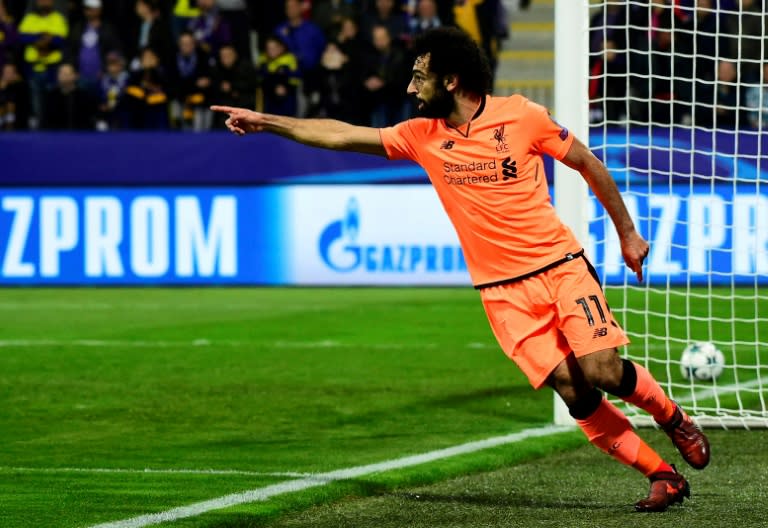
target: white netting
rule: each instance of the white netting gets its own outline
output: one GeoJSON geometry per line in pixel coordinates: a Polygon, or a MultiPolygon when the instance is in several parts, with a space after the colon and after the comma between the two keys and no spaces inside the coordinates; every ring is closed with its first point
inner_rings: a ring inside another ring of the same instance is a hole
{"type": "MultiPolygon", "coordinates": [[[[592,253],[614,311],[633,341],[626,354],[651,369],[670,394],[702,422],[715,422],[724,426],[768,426],[768,163],[768,52],[767,16],[760,0],[706,0],[590,1],[590,147],[609,166],[637,224],[651,244],[645,285],[639,285],[624,269],[614,229],[600,206],[594,205],[592,253]],[[684,379],[678,364],[684,347],[693,340],[714,342],[727,358],[724,373],[712,383],[684,379]]],[[[644,420],[640,415],[632,416],[637,423],[644,420]]]]}

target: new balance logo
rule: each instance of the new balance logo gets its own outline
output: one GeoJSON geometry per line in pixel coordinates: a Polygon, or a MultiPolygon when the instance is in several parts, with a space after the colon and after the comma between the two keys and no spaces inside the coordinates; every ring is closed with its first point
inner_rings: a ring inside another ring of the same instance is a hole
{"type": "Polygon", "coordinates": [[[596,329],[593,334],[593,339],[601,337],[605,337],[607,334],[607,329],[606,327],[602,327],[596,329]]]}
{"type": "Polygon", "coordinates": [[[447,140],[442,143],[440,149],[450,150],[454,146],[455,142],[452,140],[447,140]]]}

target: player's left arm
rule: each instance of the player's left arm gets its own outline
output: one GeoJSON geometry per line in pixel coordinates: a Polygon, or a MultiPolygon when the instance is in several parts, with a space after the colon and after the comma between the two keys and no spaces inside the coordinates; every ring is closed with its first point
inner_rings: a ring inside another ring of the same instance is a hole
{"type": "Polygon", "coordinates": [[[582,142],[575,138],[567,153],[561,160],[567,166],[579,172],[586,181],[611,218],[618,233],[624,259],[627,266],[635,272],[639,281],[643,280],[642,264],[649,251],[649,244],[637,231],[615,182],[605,166],[582,142]]]}

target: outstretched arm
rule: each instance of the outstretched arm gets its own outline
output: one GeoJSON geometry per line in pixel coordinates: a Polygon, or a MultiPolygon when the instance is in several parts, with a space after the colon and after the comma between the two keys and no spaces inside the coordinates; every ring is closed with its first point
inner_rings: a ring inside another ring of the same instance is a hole
{"type": "Polygon", "coordinates": [[[386,156],[386,152],[381,141],[379,130],[375,128],[352,125],[341,121],[329,119],[308,119],[274,115],[251,111],[247,109],[224,106],[211,106],[212,111],[229,114],[226,124],[229,130],[238,135],[257,132],[270,132],[307,145],[329,149],[351,151],[386,156]]]}
{"type": "Polygon", "coordinates": [[[569,168],[579,171],[611,218],[617,231],[621,245],[623,257],[627,266],[635,273],[641,283],[643,279],[642,264],[649,251],[649,243],[638,233],[615,183],[604,164],[579,140],[575,139],[567,154],[562,160],[569,168]]]}

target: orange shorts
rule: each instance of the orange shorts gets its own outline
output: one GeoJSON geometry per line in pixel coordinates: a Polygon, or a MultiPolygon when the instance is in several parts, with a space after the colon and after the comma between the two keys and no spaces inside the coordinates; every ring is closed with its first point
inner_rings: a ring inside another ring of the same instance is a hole
{"type": "Polygon", "coordinates": [[[554,369],[572,350],[577,358],[601,350],[622,346],[629,343],[626,334],[613,318],[593,269],[583,256],[519,281],[480,289],[481,298],[492,329],[505,354],[517,364],[535,388],[540,388],[554,369]]]}

